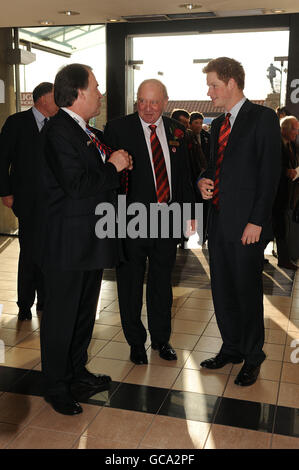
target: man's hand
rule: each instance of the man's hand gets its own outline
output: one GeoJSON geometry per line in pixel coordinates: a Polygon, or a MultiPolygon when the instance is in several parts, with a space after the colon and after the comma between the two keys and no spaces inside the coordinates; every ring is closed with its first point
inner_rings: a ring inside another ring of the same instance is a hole
{"type": "Polygon", "coordinates": [[[188,238],[195,234],[197,230],[197,221],[196,219],[194,220],[187,220],[186,223],[185,237],[188,238]]]}
{"type": "Polygon", "coordinates": [[[214,183],[213,180],[205,178],[202,178],[198,183],[198,187],[200,191],[203,198],[203,199],[208,200],[213,198],[214,183]]]}
{"type": "Polygon", "coordinates": [[[289,179],[293,180],[293,177],[294,179],[297,175],[297,173],[295,169],[288,169],[287,171],[287,175],[289,179]]]}
{"type": "Polygon", "coordinates": [[[254,224],[248,223],[245,228],[241,239],[243,245],[259,242],[261,232],[262,231],[262,227],[254,224]]]}
{"type": "Polygon", "coordinates": [[[2,197],[2,202],[6,207],[11,208],[12,208],[14,200],[14,199],[13,195],[10,195],[2,197]]]}
{"type": "Polygon", "coordinates": [[[134,169],[133,168],[133,163],[131,155],[127,154],[129,153],[122,149],[121,149],[112,153],[108,161],[113,164],[116,168],[117,172],[120,172],[125,169],[130,170],[134,169]]]}

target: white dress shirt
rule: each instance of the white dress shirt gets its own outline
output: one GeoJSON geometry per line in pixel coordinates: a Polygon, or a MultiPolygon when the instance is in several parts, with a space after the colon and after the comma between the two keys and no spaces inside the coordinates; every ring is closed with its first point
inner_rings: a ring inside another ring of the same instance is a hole
{"type": "MultiPolygon", "coordinates": [[[[245,96],[229,111],[230,113],[231,115],[229,119],[230,120],[231,130],[233,126],[236,118],[241,108],[247,99],[245,96]]],[[[225,115],[229,112],[227,111],[225,111],[225,115]]]]}

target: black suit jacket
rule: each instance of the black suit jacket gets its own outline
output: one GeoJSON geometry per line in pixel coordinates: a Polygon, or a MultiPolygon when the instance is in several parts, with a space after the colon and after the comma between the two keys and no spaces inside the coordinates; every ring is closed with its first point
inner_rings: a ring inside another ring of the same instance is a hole
{"type": "MultiPolygon", "coordinates": [[[[142,202],[147,208],[152,203],[157,203],[156,188],[149,154],[141,122],[137,112],[125,117],[114,120],[107,123],[104,133],[105,138],[110,147],[126,149],[133,159],[133,170],[129,172],[129,179],[127,203],[142,202]]],[[[171,202],[185,203],[193,203],[195,199],[190,177],[186,142],[184,137],[176,141],[180,144],[175,146],[170,143],[174,140],[174,129],[179,128],[183,133],[185,128],[176,121],[163,116],[163,122],[169,147],[171,166],[171,187],[172,197],[171,202]]]]}
{"type": "Polygon", "coordinates": [[[39,237],[37,256],[39,264],[48,268],[80,270],[89,270],[115,266],[119,259],[119,251],[116,239],[99,239],[95,233],[95,228],[99,218],[95,213],[96,206],[100,203],[113,201],[115,191],[119,184],[119,179],[115,166],[108,162],[104,163],[95,145],[77,122],[61,109],[56,116],[46,125],[43,134],[43,143],[44,153],[39,170],[40,174],[39,203],[37,218],[39,237]]]}
{"type": "MultiPolygon", "coordinates": [[[[272,235],[272,227],[271,222],[272,208],[280,176],[281,156],[280,128],[278,118],[272,109],[252,103],[246,100],[239,112],[232,128],[226,148],[220,171],[219,198],[220,209],[219,217],[225,240],[236,241],[241,239],[243,231],[248,222],[262,227],[262,238],[271,239],[272,235]]],[[[224,118],[224,114],[212,121],[211,136],[211,159],[208,169],[201,176],[214,180],[217,157],[219,131],[224,118]]]]}
{"type": "Polygon", "coordinates": [[[31,109],[11,115],[4,124],[0,135],[0,196],[14,195],[14,201],[13,209],[16,216],[27,216],[31,217],[34,210],[36,198],[36,184],[37,174],[36,172],[37,164],[41,154],[41,139],[35,118],[31,109]]]}

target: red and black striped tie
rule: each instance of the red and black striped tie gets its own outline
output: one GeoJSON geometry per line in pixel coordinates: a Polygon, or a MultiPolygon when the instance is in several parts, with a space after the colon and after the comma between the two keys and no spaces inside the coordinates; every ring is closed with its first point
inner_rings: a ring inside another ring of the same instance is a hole
{"type": "Polygon", "coordinates": [[[227,113],[225,118],[220,128],[218,140],[218,147],[216,167],[213,196],[212,202],[215,207],[219,210],[219,187],[220,171],[221,165],[224,155],[225,150],[231,130],[230,121],[229,119],[231,115],[230,113],[227,113]]]}
{"type": "Polygon", "coordinates": [[[152,154],[153,161],[156,180],[156,187],[157,199],[159,203],[168,202],[170,197],[170,190],[167,172],[165,161],[161,145],[156,133],[156,125],[150,125],[149,127],[151,131],[150,142],[151,142],[152,154]]]}

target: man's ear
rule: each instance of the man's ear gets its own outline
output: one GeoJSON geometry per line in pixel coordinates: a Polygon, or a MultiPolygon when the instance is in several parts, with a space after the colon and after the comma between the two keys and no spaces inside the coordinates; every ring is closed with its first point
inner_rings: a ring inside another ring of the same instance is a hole
{"type": "Polygon", "coordinates": [[[236,82],[234,78],[230,78],[227,85],[229,89],[229,90],[233,90],[236,86],[236,82]]]}

